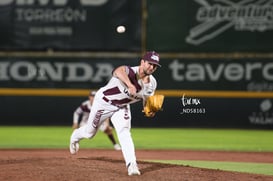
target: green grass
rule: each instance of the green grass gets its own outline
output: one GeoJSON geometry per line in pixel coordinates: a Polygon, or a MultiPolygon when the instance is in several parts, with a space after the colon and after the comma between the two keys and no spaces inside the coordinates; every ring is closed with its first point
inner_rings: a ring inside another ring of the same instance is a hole
{"type": "Polygon", "coordinates": [[[174,164],[188,166],[203,168],[214,169],[218,169],[228,171],[234,171],[248,173],[262,174],[267,175],[272,175],[273,177],[273,164],[267,163],[254,163],[234,162],[230,162],[210,161],[191,161],[179,160],[175,161],[171,160],[158,160],[156,161],[151,161],[153,162],[166,163],[170,164],[174,164]]]}
{"type": "Polygon", "coordinates": [[[222,150],[227,151],[231,150],[236,151],[273,151],[273,131],[267,130],[247,130],[225,129],[133,129],[132,131],[135,142],[138,147],[147,149],[151,148],[170,149],[179,149],[202,150],[222,150]]]}
{"type": "MultiPolygon", "coordinates": [[[[132,134],[136,147],[140,149],[178,149],[201,150],[223,150],[227,151],[231,150],[236,151],[268,151],[273,152],[273,131],[269,130],[247,130],[225,129],[168,129],[132,128],[132,134]]],[[[67,148],[72,131],[71,127],[66,126],[56,127],[40,127],[0,126],[0,148],[67,148]]],[[[112,147],[109,140],[100,130],[93,140],[84,139],[81,143],[81,148],[108,148],[112,147]]]]}
{"type": "MultiPolygon", "coordinates": [[[[174,129],[166,129],[137,128],[133,128],[132,131],[133,138],[137,149],[173,149],[196,150],[243,151],[266,152],[273,152],[273,131],[269,130],[250,130],[228,129],[184,129],[180,128],[174,129]]],[[[39,127],[35,126],[31,127],[23,126],[0,126],[0,149],[7,148],[68,148],[69,141],[72,130],[70,126],[48,127],[39,127]]],[[[188,165],[192,166],[216,169],[236,171],[273,175],[273,164],[250,163],[246,163],[202,161],[180,161],[175,162],[171,161],[167,161],[169,163],[188,165]]],[[[85,139],[81,141],[81,148],[112,148],[110,141],[105,134],[99,131],[93,140],[85,139]]]]}
{"type": "MultiPolygon", "coordinates": [[[[0,148],[68,148],[70,136],[72,132],[72,128],[70,127],[41,127],[29,126],[31,127],[21,126],[2,126],[0,129],[0,148]]],[[[105,134],[99,131],[95,138],[91,140],[86,139],[81,142],[81,148],[112,148],[110,141],[105,135],[105,134]]]]}

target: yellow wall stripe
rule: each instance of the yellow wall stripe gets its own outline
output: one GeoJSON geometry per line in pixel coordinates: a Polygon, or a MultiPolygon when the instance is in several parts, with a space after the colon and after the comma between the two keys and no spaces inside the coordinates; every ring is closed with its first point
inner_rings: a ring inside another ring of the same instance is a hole
{"type": "MultiPolygon", "coordinates": [[[[262,92],[240,91],[216,91],[212,90],[208,91],[184,90],[158,90],[157,89],[156,94],[162,94],[168,97],[181,97],[184,95],[187,97],[198,97],[219,98],[273,98],[273,92],[262,92]]],[[[51,89],[31,88],[0,88],[0,96],[88,96],[90,90],[88,89],[51,89]]]]}
{"type": "Polygon", "coordinates": [[[215,90],[205,91],[187,90],[160,90],[156,91],[157,94],[161,94],[172,97],[181,97],[184,95],[187,97],[199,97],[222,98],[273,98],[273,92],[260,92],[242,91],[213,91],[215,90]]]}
{"type": "Polygon", "coordinates": [[[87,89],[42,89],[38,88],[36,89],[24,88],[20,89],[16,88],[1,88],[0,91],[0,95],[15,96],[88,96],[89,92],[89,90],[87,89]]]}

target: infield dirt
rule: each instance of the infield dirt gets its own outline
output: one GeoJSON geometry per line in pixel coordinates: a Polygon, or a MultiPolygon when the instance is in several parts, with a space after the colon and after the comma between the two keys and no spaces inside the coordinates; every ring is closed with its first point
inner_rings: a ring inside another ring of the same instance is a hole
{"type": "Polygon", "coordinates": [[[219,181],[268,181],[272,181],[273,177],[259,174],[254,174],[217,170],[198,168],[187,166],[182,166],[169,164],[153,163],[146,160],[194,160],[248,162],[273,163],[273,153],[235,152],[195,151],[171,150],[136,150],[139,166],[142,176],[128,176],[127,172],[121,151],[101,149],[81,149],[77,155],[71,155],[67,149],[0,149],[0,176],[1,180],[10,181],[48,181],[52,180],[57,181],[85,181],[89,180],[100,181],[121,181],[126,180],[157,181],[219,181]]]}

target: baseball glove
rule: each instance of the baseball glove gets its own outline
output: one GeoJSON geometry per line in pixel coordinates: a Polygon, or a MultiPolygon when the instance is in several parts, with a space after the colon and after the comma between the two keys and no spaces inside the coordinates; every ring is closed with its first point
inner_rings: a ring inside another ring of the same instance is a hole
{"type": "Polygon", "coordinates": [[[148,97],[146,101],[146,103],[144,107],[143,111],[146,117],[153,117],[155,114],[157,112],[161,110],[162,110],[162,106],[164,101],[164,95],[154,95],[149,97],[148,97]]]}

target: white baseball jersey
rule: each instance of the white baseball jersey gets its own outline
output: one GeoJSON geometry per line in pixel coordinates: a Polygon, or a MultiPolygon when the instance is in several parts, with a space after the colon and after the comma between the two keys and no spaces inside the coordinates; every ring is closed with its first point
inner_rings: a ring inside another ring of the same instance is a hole
{"type": "Polygon", "coordinates": [[[136,95],[134,97],[129,94],[127,86],[121,81],[117,78],[113,76],[110,80],[107,85],[101,88],[99,92],[103,94],[103,99],[107,102],[109,102],[114,105],[122,106],[136,102],[141,100],[145,101],[147,97],[153,95],[157,85],[156,79],[151,75],[149,77],[149,82],[147,83],[143,83],[141,79],[138,78],[138,74],[137,74],[139,67],[139,66],[132,67],[126,66],[126,71],[130,80],[132,84],[136,87],[137,91],[136,95]]]}

